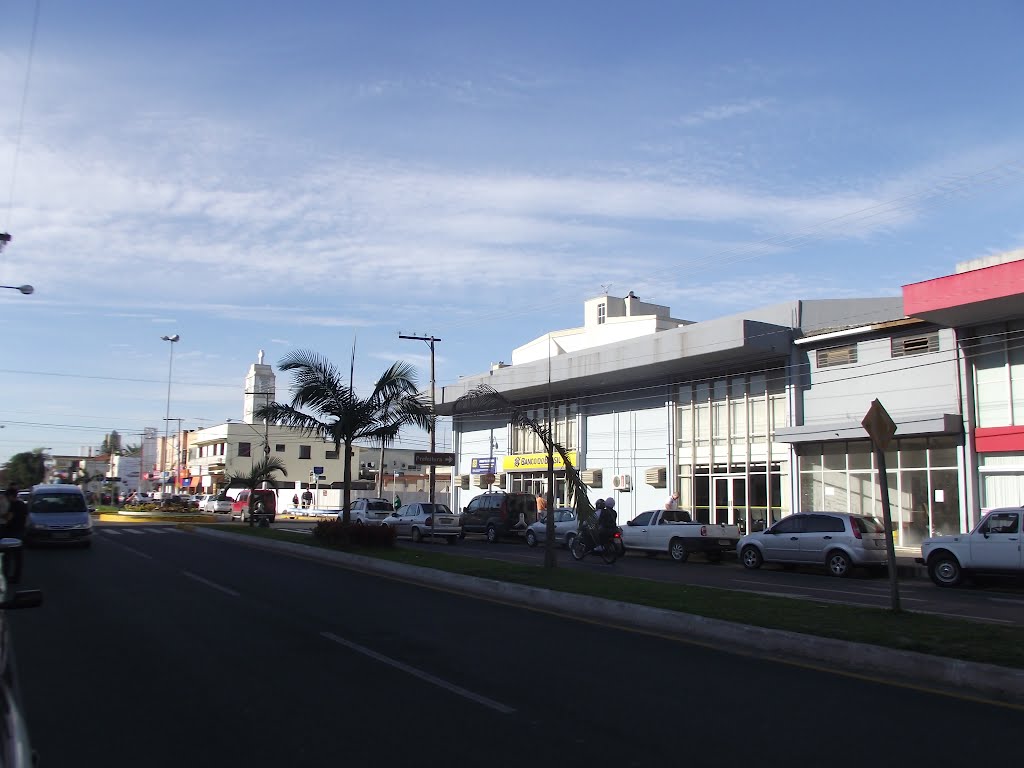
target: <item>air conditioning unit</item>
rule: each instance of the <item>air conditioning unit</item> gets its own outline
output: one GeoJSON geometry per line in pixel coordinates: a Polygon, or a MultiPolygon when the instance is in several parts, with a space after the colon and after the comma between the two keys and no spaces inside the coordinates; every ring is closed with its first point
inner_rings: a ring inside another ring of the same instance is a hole
{"type": "Polygon", "coordinates": [[[586,485],[592,487],[599,487],[603,485],[601,469],[594,469],[592,470],[584,470],[580,473],[582,482],[586,485]]]}
{"type": "Polygon", "coordinates": [[[630,474],[613,475],[612,484],[613,489],[621,491],[631,491],[632,482],[630,474]]]}
{"type": "Polygon", "coordinates": [[[474,485],[479,488],[488,488],[495,476],[491,475],[483,474],[472,475],[474,481],[474,485]]]}
{"type": "Polygon", "coordinates": [[[666,481],[667,471],[666,467],[654,467],[646,470],[645,475],[645,481],[647,484],[657,488],[662,488],[666,487],[666,481]]]}
{"type": "Polygon", "coordinates": [[[470,490],[470,484],[471,476],[466,474],[457,476],[458,484],[462,490],[470,490]]]}
{"type": "Polygon", "coordinates": [[[507,483],[507,473],[497,473],[495,480],[495,485],[502,489],[507,489],[506,481],[507,483]]]}

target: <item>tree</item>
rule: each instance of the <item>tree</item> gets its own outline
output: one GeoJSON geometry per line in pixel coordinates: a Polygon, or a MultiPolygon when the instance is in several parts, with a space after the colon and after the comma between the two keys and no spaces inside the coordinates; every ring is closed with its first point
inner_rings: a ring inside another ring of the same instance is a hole
{"type": "Polygon", "coordinates": [[[587,495],[587,488],[577,469],[570,461],[567,450],[554,440],[548,424],[542,425],[528,415],[525,411],[488,385],[480,383],[455,401],[453,413],[474,413],[503,414],[507,415],[513,427],[530,429],[541,440],[549,457],[548,494],[548,513],[546,517],[545,568],[556,568],[554,512],[553,506],[552,459],[555,452],[561,457],[564,467],[568,492],[580,523],[593,524],[595,511],[587,495]]]}
{"type": "MultiPolygon", "coordinates": [[[[434,421],[429,403],[416,391],[415,382],[411,367],[407,371],[413,388],[411,392],[400,391],[386,392],[380,401],[379,417],[383,427],[393,427],[395,431],[382,431],[377,438],[379,445],[379,455],[377,484],[379,497],[383,498],[384,464],[385,448],[394,442],[402,427],[414,425],[429,430],[434,430],[434,421]]],[[[382,379],[389,377],[392,373],[394,366],[382,375],[382,379]]]]}
{"type": "Polygon", "coordinates": [[[130,444],[128,445],[124,445],[121,449],[120,454],[124,456],[141,456],[142,450],[142,446],[138,444],[130,444]]]}
{"type": "Polygon", "coordinates": [[[9,459],[3,467],[4,478],[7,484],[14,484],[21,488],[28,488],[43,481],[46,473],[46,463],[47,456],[40,447],[33,451],[16,454],[9,459]]]}
{"type": "MultiPolygon", "coordinates": [[[[280,458],[267,456],[253,463],[251,469],[247,472],[228,472],[225,477],[228,487],[242,487],[254,492],[262,483],[275,484],[274,475],[278,472],[287,477],[286,466],[280,458]]],[[[250,494],[249,505],[251,509],[256,499],[256,494],[250,494]]]]}
{"type": "MultiPolygon", "coordinates": [[[[343,447],[343,523],[350,523],[352,446],[357,439],[368,439],[375,442],[394,440],[406,422],[395,419],[385,406],[389,402],[397,403],[405,400],[409,406],[418,395],[412,365],[396,362],[382,374],[367,397],[358,396],[353,388],[354,346],[347,385],[344,380],[342,372],[326,359],[310,351],[298,350],[287,355],[278,365],[280,371],[294,371],[291,404],[273,402],[258,409],[254,417],[297,428],[309,435],[316,435],[333,444],[337,452],[343,447]]],[[[420,407],[431,416],[429,405],[421,402],[420,407]]]]}
{"type": "Polygon", "coordinates": [[[120,453],[122,449],[122,439],[118,432],[115,430],[105,436],[100,447],[101,453],[111,455],[120,453]]]}

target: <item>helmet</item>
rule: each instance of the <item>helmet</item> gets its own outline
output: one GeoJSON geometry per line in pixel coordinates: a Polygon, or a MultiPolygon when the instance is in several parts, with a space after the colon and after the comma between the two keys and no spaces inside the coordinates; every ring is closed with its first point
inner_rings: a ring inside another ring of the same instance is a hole
{"type": "Polygon", "coordinates": [[[599,510],[605,508],[605,501],[602,499],[598,499],[595,504],[595,509],[599,510]]]}
{"type": "Polygon", "coordinates": [[[615,505],[615,501],[614,498],[610,497],[606,499],[605,500],[605,505],[606,507],[614,509],[615,505]]]}

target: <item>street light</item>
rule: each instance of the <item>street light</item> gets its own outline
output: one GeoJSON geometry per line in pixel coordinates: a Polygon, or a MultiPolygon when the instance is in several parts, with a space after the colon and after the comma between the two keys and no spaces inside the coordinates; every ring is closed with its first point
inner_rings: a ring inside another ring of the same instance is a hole
{"type": "Polygon", "coordinates": [[[31,295],[34,291],[34,287],[31,285],[25,284],[27,285],[16,286],[4,285],[0,285],[0,288],[11,289],[16,290],[20,292],[25,295],[31,295]]]}
{"type": "MultiPolygon", "coordinates": [[[[180,336],[177,333],[172,335],[164,335],[160,339],[171,343],[170,344],[169,369],[165,421],[165,433],[161,461],[162,472],[166,473],[166,457],[168,437],[169,435],[171,383],[171,379],[173,363],[173,354],[174,344],[180,340],[180,336]]],[[[162,483],[166,491],[166,481],[162,483]]]]}

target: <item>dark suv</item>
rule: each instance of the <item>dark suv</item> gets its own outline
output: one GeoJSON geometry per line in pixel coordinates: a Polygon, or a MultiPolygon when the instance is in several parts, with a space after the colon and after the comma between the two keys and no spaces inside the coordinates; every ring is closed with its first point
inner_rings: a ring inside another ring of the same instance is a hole
{"type": "Polygon", "coordinates": [[[527,527],[537,519],[536,497],[531,494],[496,492],[488,492],[473,498],[464,509],[463,520],[463,532],[468,533],[485,533],[488,541],[494,543],[504,536],[517,535],[525,535],[527,527]]]}

